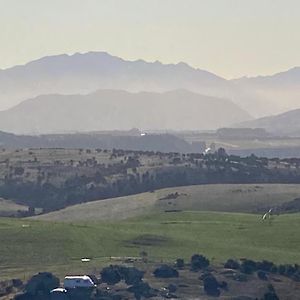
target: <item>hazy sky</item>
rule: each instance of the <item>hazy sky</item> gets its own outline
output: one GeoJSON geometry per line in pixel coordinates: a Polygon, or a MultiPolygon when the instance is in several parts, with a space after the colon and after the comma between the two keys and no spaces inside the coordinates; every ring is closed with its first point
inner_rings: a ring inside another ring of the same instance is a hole
{"type": "Polygon", "coordinates": [[[0,68],[6,68],[17,64],[21,64],[43,56],[55,54],[94,51],[104,51],[131,60],[142,58],[149,61],[159,60],[166,63],[186,62],[195,67],[208,70],[226,78],[238,77],[245,75],[270,74],[300,65],[300,0],[294,0],[0,0],[0,68]]]}

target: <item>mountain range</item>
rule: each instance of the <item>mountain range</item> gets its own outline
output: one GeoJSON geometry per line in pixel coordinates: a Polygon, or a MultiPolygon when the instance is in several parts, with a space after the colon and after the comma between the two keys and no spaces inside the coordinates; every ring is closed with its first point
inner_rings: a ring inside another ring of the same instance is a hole
{"type": "MultiPolygon", "coordinates": [[[[41,133],[128,129],[135,127],[143,129],[190,129],[197,130],[214,129],[240,123],[244,126],[264,125],[265,116],[285,113],[289,110],[300,109],[300,68],[298,67],[274,75],[228,80],[209,72],[194,68],[184,63],[172,64],[163,64],[159,62],[147,62],[142,60],[128,61],[104,52],[91,52],[82,54],[48,56],[25,64],[0,71],[0,130],[17,133],[41,133]],[[256,123],[242,123],[253,118],[260,118],[256,123]]],[[[282,123],[275,126],[263,127],[274,131],[274,128],[286,126],[282,123]]],[[[282,131],[280,132],[292,132],[290,128],[282,131]]]]}
{"type": "Polygon", "coordinates": [[[201,95],[184,90],[177,90],[161,93],[146,92],[132,93],[116,90],[101,90],[87,95],[60,95],[56,94],[39,96],[25,101],[10,109],[0,112],[0,130],[20,134],[58,133],[81,132],[111,130],[128,130],[132,128],[159,130],[168,130],[215,129],[251,119],[251,116],[229,100],[201,95]]]}
{"type": "Polygon", "coordinates": [[[129,92],[139,92],[143,91],[154,92],[164,92],[176,89],[184,89],[207,96],[229,99],[254,117],[260,117],[284,112],[291,109],[300,108],[299,100],[300,90],[300,68],[296,68],[270,76],[228,80],[209,72],[194,68],[184,63],[172,64],[163,64],[159,62],[147,62],[142,60],[128,61],[104,52],[90,52],[83,54],[64,55],[49,56],[25,64],[0,71],[0,110],[10,108],[24,100],[46,94],[88,94],[100,89],[108,89],[125,90],[129,92]]]}
{"type": "Polygon", "coordinates": [[[45,57],[21,66],[17,66],[4,70],[0,71],[0,109],[11,107],[26,99],[45,94],[85,94],[93,92],[100,89],[110,89],[125,90],[131,92],[149,91],[152,92],[162,92],[177,89],[186,89],[206,95],[211,95],[210,91],[215,88],[214,97],[220,89],[223,92],[218,96],[224,95],[227,85],[227,81],[211,73],[193,68],[184,63],[165,65],[159,62],[149,63],[142,60],[132,61],[127,61],[104,52],[90,52],[85,54],[61,55],[45,57]]]}

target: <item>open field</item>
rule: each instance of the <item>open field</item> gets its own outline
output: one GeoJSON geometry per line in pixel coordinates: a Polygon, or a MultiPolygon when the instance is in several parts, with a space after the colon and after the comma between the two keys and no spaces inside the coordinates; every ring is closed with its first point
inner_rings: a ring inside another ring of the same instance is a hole
{"type": "Polygon", "coordinates": [[[300,185],[293,184],[218,184],[216,185],[201,185],[180,187],[163,189],[141,194],[91,202],[68,207],[64,209],[35,217],[33,218],[40,220],[69,222],[82,221],[113,220],[118,220],[150,213],[165,212],[165,211],[174,210],[234,212],[255,213],[262,213],[271,208],[299,197],[300,193],[300,185]]]}
{"type": "Polygon", "coordinates": [[[92,222],[70,223],[44,222],[25,219],[0,219],[0,238],[1,242],[0,253],[1,277],[26,276],[35,272],[48,270],[53,271],[61,275],[78,271],[95,271],[102,265],[109,263],[111,257],[139,256],[141,251],[146,251],[150,259],[156,261],[172,261],[176,258],[181,257],[188,259],[193,253],[202,253],[207,256],[215,263],[219,263],[231,257],[236,258],[246,257],[256,259],[267,259],[279,263],[300,263],[300,237],[299,233],[300,215],[294,214],[275,216],[271,223],[262,221],[260,215],[235,213],[199,212],[179,212],[177,213],[163,213],[132,218],[127,220],[111,222],[92,222]],[[80,262],[82,257],[92,258],[91,262],[84,264],[80,262]]]}

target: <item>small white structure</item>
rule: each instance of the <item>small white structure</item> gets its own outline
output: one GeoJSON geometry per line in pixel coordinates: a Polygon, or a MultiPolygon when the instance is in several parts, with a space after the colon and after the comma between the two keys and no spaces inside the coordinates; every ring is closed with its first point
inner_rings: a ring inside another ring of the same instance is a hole
{"type": "Polygon", "coordinates": [[[89,276],[85,275],[81,276],[66,276],[64,279],[64,287],[65,289],[82,288],[92,288],[96,286],[95,284],[89,276]]]}
{"type": "Polygon", "coordinates": [[[81,261],[84,262],[90,262],[90,258],[82,258],[81,261]]]}
{"type": "Polygon", "coordinates": [[[203,153],[204,155],[213,153],[212,149],[209,147],[205,149],[203,153]]]}
{"type": "Polygon", "coordinates": [[[63,288],[56,288],[52,290],[51,289],[50,294],[67,293],[67,290],[63,288]]]}
{"type": "Polygon", "coordinates": [[[53,300],[68,300],[69,298],[67,294],[67,290],[63,288],[57,288],[50,291],[50,299],[53,300]]]}

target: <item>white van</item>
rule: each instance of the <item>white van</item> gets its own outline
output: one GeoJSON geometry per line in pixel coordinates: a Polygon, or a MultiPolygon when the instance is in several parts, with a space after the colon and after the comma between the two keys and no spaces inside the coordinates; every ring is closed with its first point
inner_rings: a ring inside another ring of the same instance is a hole
{"type": "Polygon", "coordinates": [[[66,276],[64,279],[64,287],[65,289],[82,288],[92,288],[96,286],[95,284],[89,276],[85,275],[81,276],[66,276]]]}

